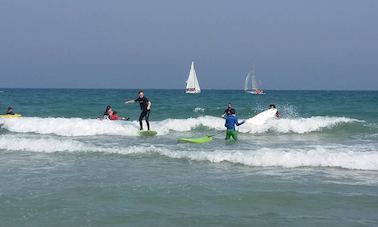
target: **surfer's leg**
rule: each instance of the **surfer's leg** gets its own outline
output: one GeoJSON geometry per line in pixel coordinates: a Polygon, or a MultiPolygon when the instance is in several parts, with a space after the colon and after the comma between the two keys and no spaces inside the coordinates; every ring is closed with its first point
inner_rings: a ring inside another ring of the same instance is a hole
{"type": "Polygon", "coordinates": [[[148,130],[150,130],[149,117],[150,113],[149,109],[147,112],[146,110],[145,118],[148,130]]]}
{"type": "Polygon", "coordinates": [[[238,137],[237,132],[233,130],[231,135],[234,140],[237,141],[238,139],[238,137]]]}
{"type": "Polygon", "coordinates": [[[225,140],[229,140],[231,136],[230,132],[228,129],[226,132],[226,136],[225,140]]]}
{"type": "Polygon", "coordinates": [[[145,114],[145,113],[146,112],[142,111],[139,118],[140,130],[143,130],[143,126],[142,121],[145,114]]]}

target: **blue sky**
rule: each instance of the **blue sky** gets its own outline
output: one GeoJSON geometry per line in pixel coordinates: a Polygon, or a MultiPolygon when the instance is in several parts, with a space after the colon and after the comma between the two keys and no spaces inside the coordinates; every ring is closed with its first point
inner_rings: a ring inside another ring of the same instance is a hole
{"type": "Polygon", "coordinates": [[[283,1],[254,1],[250,0],[226,1],[222,0],[206,1],[193,0],[189,1],[170,0],[166,1],[82,0],[0,0],[0,87],[107,88],[184,88],[191,61],[194,60],[201,85],[206,89],[242,89],[246,74],[254,63],[258,79],[262,80],[262,87],[270,89],[378,89],[378,1],[368,0],[359,1],[339,0],[330,1],[326,0],[314,1],[293,0],[283,1]]]}

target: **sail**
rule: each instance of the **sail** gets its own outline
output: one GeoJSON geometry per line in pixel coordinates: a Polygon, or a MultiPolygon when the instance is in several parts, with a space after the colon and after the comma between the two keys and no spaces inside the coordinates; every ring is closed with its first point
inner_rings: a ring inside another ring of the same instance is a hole
{"type": "Polygon", "coordinates": [[[244,90],[247,91],[249,87],[249,85],[251,78],[251,73],[248,73],[245,79],[244,90]]]}
{"type": "Polygon", "coordinates": [[[194,66],[194,62],[192,62],[191,67],[187,81],[186,90],[187,93],[198,93],[200,92],[200,88],[198,80],[194,66]]]}
{"type": "Polygon", "coordinates": [[[255,71],[253,70],[249,72],[246,77],[245,81],[244,90],[247,91],[259,89],[257,87],[257,85],[255,73],[255,71]]]}
{"type": "Polygon", "coordinates": [[[257,85],[256,76],[254,75],[253,74],[251,78],[252,80],[252,90],[257,90],[258,89],[257,85]]]}
{"type": "MultiPolygon", "coordinates": [[[[244,89],[247,93],[256,94],[265,94],[264,90],[258,88],[259,83],[257,81],[255,72],[254,67],[247,75],[245,81],[244,89]]],[[[260,83],[261,85],[261,82],[260,83]]]]}

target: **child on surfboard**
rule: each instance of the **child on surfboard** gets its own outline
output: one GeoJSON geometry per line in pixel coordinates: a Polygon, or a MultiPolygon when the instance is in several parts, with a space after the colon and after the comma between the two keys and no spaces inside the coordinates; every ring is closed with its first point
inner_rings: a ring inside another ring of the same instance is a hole
{"type": "Polygon", "coordinates": [[[109,105],[108,105],[105,110],[104,114],[103,115],[103,119],[112,120],[129,120],[129,118],[121,117],[120,117],[116,111],[113,111],[112,107],[109,105]]]}
{"type": "Polygon", "coordinates": [[[125,104],[139,102],[141,113],[139,118],[140,130],[143,130],[143,125],[142,120],[145,119],[147,125],[148,131],[150,130],[149,117],[152,103],[144,96],[144,91],[142,90],[141,89],[138,93],[138,98],[137,98],[134,100],[130,100],[125,102],[125,104]]]}
{"type": "Polygon", "coordinates": [[[233,109],[230,110],[230,115],[227,115],[225,118],[225,126],[227,130],[226,131],[226,140],[230,140],[231,138],[237,142],[238,136],[235,126],[239,126],[245,123],[245,121],[240,122],[239,124],[238,119],[236,116],[236,111],[233,109]]]}
{"type": "Polygon", "coordinates": [[[126,121],[130,119],[128,118],[122,117],[121,118],[115,110],[110,116],[109,114],[109,120],[126,120],[126,121]]]}

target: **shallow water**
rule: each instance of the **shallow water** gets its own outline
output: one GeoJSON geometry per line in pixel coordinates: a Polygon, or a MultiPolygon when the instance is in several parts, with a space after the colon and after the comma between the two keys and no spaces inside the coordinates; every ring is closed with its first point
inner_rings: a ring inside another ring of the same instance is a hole
{"type": "Polygon", "coordinates": [[[378,224],[378,107],[378,92],[284,91],[272,91],[264,96],[252,96],[239,91],[205,91],[199,95],[186,95],[180,90],[156,90],[146,91],[146,95],[154,103],[151,115],[153,128],[158,131],[158,136],[150,138],[139,137],[137,119],[139,111],[137,105],[124,105],[122,101],[135,97],[135,90],[79,90],[1,89],[0,100],[4,107],[11,105],[26,117],[18,119],[0,119],[0,219],[5,226],[48,226],[52,225],[97,226],[111,225],[208,226],[249,226],[253,225],[266,226],[305,226],[374,226],[378,224]],[[220,116],[229,100],[233,103],[241,119],[246,119],[264,110],[268,104],[275,103],[281,114],[281,119],[272,119],[262,126],[240,126],[239,143],[225,143],[222,133],[215,137],[212,143],[198,145],[177,143],[177,138],[220,133],[223,129],[223,121],[220,116]],[[131,117],[132,122],[105,121],[96,119],[107,104],[111,104],[122,115],[131,117]]]}

